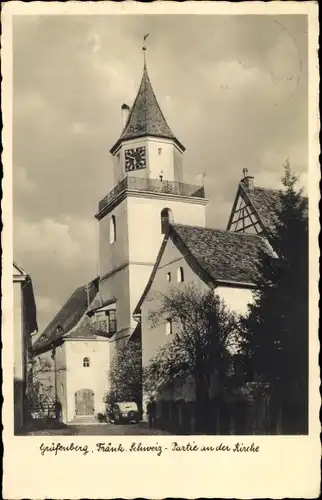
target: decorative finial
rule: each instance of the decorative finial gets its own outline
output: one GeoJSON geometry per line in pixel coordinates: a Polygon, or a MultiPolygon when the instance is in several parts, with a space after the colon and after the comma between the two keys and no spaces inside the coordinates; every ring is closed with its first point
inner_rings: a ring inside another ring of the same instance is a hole
{"type": "Polygon", "coordinates": [[[248,173],[248,169],[247,168],[243,168],[243,174],[245,179],[247,175],[248,173]]]}
{"type": "Polygon", "coordinates": [[[146,49],[145,42],[150,33],[148,33],[144,35],[143,40],[143,44],[142,48],[144,55],[144,66],[146,63],[146,56],[145,52],[147,48],[146,49]]]}

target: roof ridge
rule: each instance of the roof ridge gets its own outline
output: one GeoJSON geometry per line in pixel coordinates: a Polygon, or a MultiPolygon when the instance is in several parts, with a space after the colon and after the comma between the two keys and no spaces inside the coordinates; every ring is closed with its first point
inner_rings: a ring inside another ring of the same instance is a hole
{"type": "Polygon", "coordinates": [[[261,236],[257,234],[236,232],[221,228],[215,228],[200,226],[195,226],[182,224],[176,223],[169,224],[175,228],[177,226],[186,228],[197,229],[207,230],[212,231],[224,233],[228,233],[232,235],[242,235],[248,237],[254,237],[254,236],[258,237],[261,236]]]}
{"type": "MultiPolygon", "coordinates": [[[[273,192],[277,194],[285,192],[283,188],[271,188],[260,186],[254,186],[253,190],[256,189],[264,191],[268,191],[273,192]]],[[[308,199],[308,196],[306,195],[302,195],[303,200],[304,199],[308,199]]],[[[304,187],[300,188],[303,189],[303,188],[304,187]]],[[[247,190],[250,191],[252,190],[247,190]]]]}
{"type": "Polygon", "coordinates": [[[257,189],[266,191],[270,191],[278,193],[278,192],[282,191],[282,189],[274,188],[270,188],[262,186],[254,186],[253,190],[254,189],[257,189]]]}

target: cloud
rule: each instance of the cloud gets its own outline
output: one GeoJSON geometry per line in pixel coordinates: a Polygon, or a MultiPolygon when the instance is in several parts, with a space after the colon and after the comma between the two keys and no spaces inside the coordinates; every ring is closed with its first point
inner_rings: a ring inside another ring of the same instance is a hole
{"type": "Polygon", "coordinates": [[[44,328],[72,292],[80,285],[96,277],[97,271],[97,227],[94,220],[85,220],[71,216],[66,217],[59,221],[48,219],[41,219],[36,222],[28,221],[18,215],[14,220],[14,259],[26,268],[32,277],[35,291],[37,308],[39,315],[38,321],[40,330],[44,328]],[[40,308],[38,311],[38,303],[40,299],[40,308]]]}
{"type": "Polygon", "coordinates": [[[73,263],[74,259],[78,257],[80,253],[80,249],[77,243],[71,237],[69,233],[69,225],[56,222],[50,219],[42,220],[34,224],[27,224],[22,218],[18,217],[15,220],[15,239],[14,246],[17,248],[23,248],[24,252],[42,255],[46,253],[49,260],[51,256],[61,261],[69,260],[73,263]]]}
{"type": "Polygon", "coordinates": [[[101,46],[100,39],[99,35],[96,33],[90,33],[86,38],[84,45],[85,49],[86,48],[93,54],[100,50],[101,46]]]}
{"type": "Polygon", "coordinates": [[[34,194],[37,189],[37,187],[35,183],[30,180],[27,174],[27,172],[25,168],[21,166],[16,166],[13,172],[14,177],[13,182],[14,180],[15,192],[19,195],[25,193],[30,194],[34,194]]]}

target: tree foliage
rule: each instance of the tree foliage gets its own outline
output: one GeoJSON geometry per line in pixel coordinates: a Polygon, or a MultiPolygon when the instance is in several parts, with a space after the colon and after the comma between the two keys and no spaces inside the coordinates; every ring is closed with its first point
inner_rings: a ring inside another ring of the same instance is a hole
{"type": "Polygon", "coordinates": [[[28,406],[31,408],[35,406],[43,408],[55,402],[55,396],[54,383],[55,371],[52,363],[41,357],[31,359],[28,364],[27,369],[27,396],[28,406]]]}
{"type": "Polygon", "coordinates": [[[142,354],[140,342],[131,340],[125,344],[120,345],[117,349],[111,363],[109,374],[110,389],[106,397],[106,403],[111,404],[115,402],[128,401],[136,402],[141,407],[142,391],[142,354]]]}
{"type": "Polygon", "coordinates": [[[304,431],[307,419],[308,369],[308,232],[307,199],[302,196],[302,192],[295,189],[297,178],[292,172],[287,162],[282,180],[284,189],[280,191],[280,203],[276,208],[276,220],[269,233],[269,240],[278,257],[272,258],[263,252],[259,257],[257,289],[254,293],[254,302],[249,307],[249,313],[244,323],[248,336],[246,347],[252,369],[260,380],[269,383],[272,398],[281,409],[284,416],[283,432],[291,432],[290,421],[294,422],[297,431],[304,431]]]}
{"type": "Polygon", "coordinates": [[[170,319],[173,325],[173,334],[170,341],[159,349],[158,353],[146,368],[144,374],[144,385],[147,392],[160,393],[164,390],[175,386],[176,380],[186,379],[190,376],[194,380],[196,395],[196,407],[200,409],[199,419],[202,425],[202,420],[207,412],[205,408],[209,401],[209,389],[212,378],[216,372],[219,389],[225,387],[232,356],[238,345],[238,323],[236,317],[212,290],[200,291],[193,283],[181,288],[173,288],[161,297],[161,304],[159,309],[150,313],[150,320],[153,328],[170,319]]]}

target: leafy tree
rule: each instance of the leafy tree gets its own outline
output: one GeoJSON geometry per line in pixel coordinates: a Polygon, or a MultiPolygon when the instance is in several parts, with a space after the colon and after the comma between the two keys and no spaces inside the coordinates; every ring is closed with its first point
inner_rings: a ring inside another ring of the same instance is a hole
{"type": "Polygon", "coordinates": [[[183,288],[174,288],[162,297],[160,309],[150,313],[150,320],[153,327],[167,320],[171,320],[174,329],[172,338],[167,344],[160,348],[156,356],[145,370],[144,377],[144,387],[149,392],[162,393],[163,390],[174,387],[179,380],[191,378],[194,382],[196,401],[196,420],[197,430],[206,430],[208,425],[211,378],[216,375],[219,392],[228,384],[228,373],[232,357],[232,353],[238,344],[237,331],[237,318],[212,290],[201,291],[191,283],[183,288]]]}
{"type": "MultiPolygon", "coordinates": [[[[55,382],[55,378],[59,372],[67,370],[64,368],[55,368],[54,363],[41,356],[29,358],[27,366],[26,400],[25,417],[27,421],[32,419],[32,413],[35,412],[43,416],[53,416],[53,407],[57,404],[61,404],[56,399],[55,382]]],[[[60,415],[56,414],[56,419],[58,419],[60,415]]]]}
{"type": "Polygon", "coordinates": [[[110,389],[106,396],[105,400],[108,405],[118,401],[135,401],[141,409],[142,393],[142,352],[140,342],[131,340],[126,343],[119,346],[112,360],[109,373],[110,389]]]}
{"type": "Polygon", "coordinates": [[[280,191],[280,202],[276,208],[276,219],[269,233],[269,240],[276,253],[277,259],[261,252],[258,267],[257,289],[254,293],[254,302],[249,307],[249,314],[244,324],[249,333],[246,347],[251,367],[259,379],[269,384],[272,401],[280,409],[282,433],[307,433],[308,389],[308,232],[307,199],[302,196],[302,192],[295,189],[297,179],[287,161],[282,180],[285,189],[280,191]]]}

